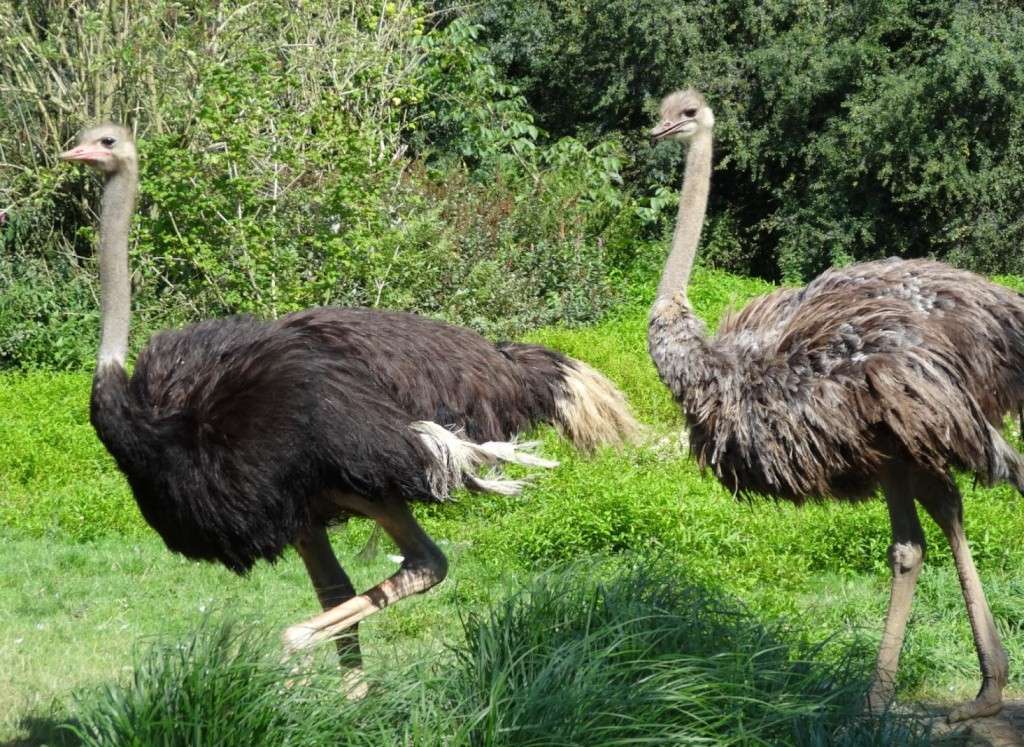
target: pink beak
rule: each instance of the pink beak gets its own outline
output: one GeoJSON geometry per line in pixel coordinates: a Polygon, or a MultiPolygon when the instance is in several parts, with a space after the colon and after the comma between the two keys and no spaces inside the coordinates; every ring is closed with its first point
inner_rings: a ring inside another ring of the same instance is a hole
{"type": "Polygon", "coordinates": [[[674,122],[668,120],[664,120],[656,127],[651,130],[650,137],[654,141],[664,138],[680,129],[683,125],[692,120],[685,119],[680,121],[674,122]]]}
{"type": "Polygon", "coordinates": [[[66,161],[94,162],[103,160],[110,155],[109,151],[93,145],[81,145],[60,154],[59,158],[66,161]]]}

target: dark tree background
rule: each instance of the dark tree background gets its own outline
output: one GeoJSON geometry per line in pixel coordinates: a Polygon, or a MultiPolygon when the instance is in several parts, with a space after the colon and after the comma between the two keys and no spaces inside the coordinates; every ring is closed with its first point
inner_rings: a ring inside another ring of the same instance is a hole
{"type": "Polygon", "coordinates": [[[861,0],[854,2],[811,0],[611,0],[599,3],[564,0],[486,0],[469,12],[484,28],[483,40],[501,71],[522,88],[541,126],[556,134],[581,133],[594,137],[624,131],[631,146],[630,185],[642,191],[654,184],[676,185],[678,157],[646,146],[641,130],[650,125],[657,98],[686,83],[705,90],[717,115],[718,156],[706,259],[737,271],[793,280],[808,279],[830,264],[890,255],[935,256],[988,273],[1023,273],[1024,135],[1024,12],[1015,3],[944,0],[861,0]]]}

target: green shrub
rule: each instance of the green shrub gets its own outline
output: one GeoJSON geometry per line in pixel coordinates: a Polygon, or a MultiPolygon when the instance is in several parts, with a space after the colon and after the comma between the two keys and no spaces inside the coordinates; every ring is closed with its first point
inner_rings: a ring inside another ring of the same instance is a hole
{"type": "Polygon", "coordinates": [[[439,166],[420,162],[408,170],[396,207],[402,218],[396,224],[348,238],[352,289],[348,303],[411,309],[474,327],[497,338],[521,334],[523,330],[545,324],[574,324],[597,319],[622,293],[611,282],[614,258],[608,246],[617,240],[617,219],[632,208],[621,203],[616,188],[619,158],[614,142],[589,148],[567,137],[544,148],[531,144],[510,161],[499,159],[472,168],[455,160],[439,166]]]}
{"type": "Polygon", "coordinates": [[[398,148],[402,109],[392,103],[420,84],[411,65],[422,54],[419,13],[409,2],[343,8],[327,3],[310,3],[297,10],[283,4],[197,3],[154,2],[114,11],[106,2],[88,0],[78,3],[33,2],[0,15],[0,66],[12,73],[0,114],[0,151],[11,180],[0,180],[0,206],[4,206],[10,223],[1,235],[0,281],[30,288],[15,295],[64,300],[65,305],[43,304],[34,315],[23,305],[5,309],[0,328],[5,362],[75,367],[89,360],[82,353],[63,357],[59,349],[48,359],[22,340],[40,336],[32,327],[74,331],[79,339],[94,340],[94,301],[76,288],[95,290],[92,261],[97,180],[84,170],[57,166],[56,157],[79,127],[109,118],[125,121],[138,132],[142,167],[140,204],[132,251],[136,274],[136,304],[165,323],[246,310],[269,316],[338,297],[339,229],[379,215],[399,166],[391,160],[398,148]],[[325,211],[323,195],[345,188],[346,214],[325,211]],[[42,264],[50,271],[26,275],[18,266],[42,264]]]}
{"type": "Polygon", "coordinates": [[[86,273],[65,267],[54,269],[45,259],[21,257],[14,261],[0,261],[0,366],[7,367],[18,365],[28,368],[48,365],[60,369],[79,367],[94,356],[98,339],[99,309],[94,294],[96,289],[86,273]]]}
{"type": "Polygon", "coordinates": [[[163,0],[113,13],[105,2],[85,0],[75,4],[39,2],[0,15],[0,68],[13,72],[0,113],[0,172],[0,206],[8,216],[0,240],[0,366],[87,367],[95,339],[94,214],[99,181],[86,171],[57,165],[56,155],[82,125],[108,117],[128,121],[140,136],[141,192],[132,245],[138,343],[154,327],[243,311],[273,317],[303,307],[331,304],[397,307],[430,313],[495,334],[511,335],[541,323],[589,321],[618,297],[608,279],[612,263],[630,242],[630,212],[617,187],[621,157],[614,141],[591,147],[571,139],[548,143],[514,88],[502,82],[475,39],[476,29],[461,21],[426,33],[423,8],[411,0],[342,6],[325,2],[289,3],[198,2],[187,7],[163,0]]]}
{"type": "Polygon", "coordinates": [[[831,264],[891,255],[933,255],[986,272],[1022,272],[1024,178],[1016,167],[1024,151],[1024,10],[1007,2],[946,0],[839,3],[745,0],[680,3],[669,0],[611,0],[593,8],[568,0],[488,1],[467,6],[469,17],[485,25],[483,39],[503,73],[522,88],[541,125],[558,135],[623,133],[632,148],[626,175],[633,189],[646,195],[659,185],[676,192],[682,161],[677,145],[648,146],[642,131],[651,125],[656,100],[687,83],[705,90],[717,117],[718,158],[703,256],[733,270],[796,281],[813,276],[831,264]]]}

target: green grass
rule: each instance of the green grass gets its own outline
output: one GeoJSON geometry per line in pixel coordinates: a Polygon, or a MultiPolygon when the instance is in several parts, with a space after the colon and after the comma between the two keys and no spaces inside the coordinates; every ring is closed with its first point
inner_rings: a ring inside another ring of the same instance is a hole
{"type": "Polygon", "coordinates": [[[822,661],[820,649],[789,642],[784,628],[767,627],[739,605],[706,588],[681,583],[673,564],[642,562],[629,569],[623,561],[601,563],[601,575],[588,562],[543,575],[521,593],[464,622],[463,643],[452,650],[372,668],[370,697],[356,703],[344,701],[329,665],[308,664],[301,686],[282,686],[292,675],[276,653],[273,639],[245,627],[207,620],[197,633],[174,645],[160,643],[139,656],[134,671],[119,682],[79,696],[70,733],[85,745],[239,745],[274,744],[559,745],[715,744],[719,745],[924,744],[921,727],[891,716],[863,720],[857,706],[868,675],[863,649],[848,647],[837,661],[822,661]]]}
{"type": "MultiPolygon", "coordinates": [[[[845,660],[851,639],[877,641],[887,601],[889,526],[881,501],[854,506],[823,504],[799,508],[767,501],[738,502],[708,476],[701,476],[679,440],[681,419],[648,360],[645,347],[646,307],[636,302],[600,326],[579,330],[546,330],[533,337],[593,363],[622,386],[651,431],[645,445],[589,458],[576,456],[550,430],[541,431],[544,452],[562,460],[561,468],[539,476],[522,497],[464,495],[456,504],[418,507],[418,515],[452,558],[450,579],[428,594],[385,611],[360,627],[372,669],[390,670],[399,662],[442,660],[446,647],[463,645],[462,616],[482,611],[553,565],[602,557],[659,558],[675,564],[681,586],[698,586],[744,602],[750,615],[770,630],[778,618],[794,621],[785,629],[785,645],[831,641],[821,655],[833,664],[845,660]]],[[[125,484],[92,433],[87,414],[89,374],[34,374],[0,376],[0,587],[0,740],[43,732],[75,709],[73,691],[125,677],[139,646],[155,637],[185,640],[208,609],[276,630],[315,611],[315,601],[299,562],[291,553],[275,566],[262,565],[247,579],[170,555],[141,520],[125,484]]],[[[930,547],[906,641],[899,685],[902,698],[946,701],[973,695],[978,683],[977,663],[950,554],[939,531],[926,520],[930,547]]],[[[1019,697],[1024,687],[1024,583],[1018,570],[1024,565],[1024,505],[1010,489],[981,490],[964,481],[967,532],[1012,663],[1010,695],[1019,697]]],[[[768,288],[765,284],[707,271],[699,272],[691,295],[700,314],[710,320],[768,288]]],[[[352,560],[369,531],[365,521],[334,532],[335,548],[360,589],[373,584],[394,568],[385,558],[366,567],[352,560]]],[[[434,696],[426,683],[407,697],[429,700],[434,696]]],[[[859,649],[862,663],[871,664],[872,653],[859,649]]]]}

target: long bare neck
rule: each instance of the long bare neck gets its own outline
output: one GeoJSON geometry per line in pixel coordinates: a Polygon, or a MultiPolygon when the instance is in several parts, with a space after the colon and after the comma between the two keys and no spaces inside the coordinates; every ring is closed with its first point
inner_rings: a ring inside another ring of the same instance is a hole
{"type": "Polygon", "coordinates": [[[676,225],[672,245],[651,311],[648,330],[648,349],[661,379],[669,388],[688,416],[699,420],[706,415],[699,406],[699,398],[708,394],[708,388],[728,379],[730,362],[710,346],[705,325],[692,311],[687,298],[686,291],[699,241],[709,193],[712,157],[712,138],[710,130],[702,130],[693,137],[689,148],[676,225]]]}
{"type": "Polygon", "coordinates": [[[107,179],[101,205],[99,264],[101,292],[101,335],[98,356],[98,369],[111,364],[123,365],[127,353],[131,307],[131,296],[128,251],[128,239],[137,188],[137,168],[134,163],[128,162],[107,179]]]}
{"type": "Polygon", "coordinates": [[[672,298],[677,292],[682,293],[684,298],[691,273],[705,215],[710,186],[712,159],[712,135],[709,128],[695,133],[689,147],[672,245],[657,291],[656,301],[672,298]]]}

